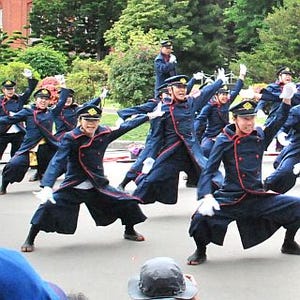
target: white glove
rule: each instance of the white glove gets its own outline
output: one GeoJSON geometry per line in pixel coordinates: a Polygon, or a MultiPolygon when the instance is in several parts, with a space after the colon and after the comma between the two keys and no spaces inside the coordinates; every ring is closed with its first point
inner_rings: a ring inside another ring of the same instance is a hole
{"type": "Polygon", "coordinates": [[[290,83],[285,84],[283,88],[282,92],[279,97],[281,98],[290,99],[292,98],[295,93],[297,93],[297,89],[295,84],[290,82],[290,83]]]}
{"type": "Polygon", "coordinates": [[[251,88],[247,88],[249,89],[241,89],[241,92],[240,90],[239,94],[243,99],[254,99],[255,95],[254,90],[251,88]]]}
{"type": "Polygon", "coordinates": [[[195,78],[197,80],[202,80],[204,78],[204,74],[202,70],[201,72],[198,72],[193,74],[193,78],[195,78]]]}
{"type": "Polygon", "coordinates": [[[296,163],[298,164],[295,164],[293,168],[293,172],[295,175],[299,175],[300,173],[300,163],[296,163]]]}
{"type": "Polygon", "coordinates": [[[266,115],[263,110],[258,110],[257,113],[257,117],[260,118],[266,118],[266,115]]]}
{"type": "Polygon", "coordinates": [[[102,100],[106,98],[108,93],[108,89],[105,88],[105,86],[102,90],[102,94],[101,92],[100,97],[102,100]]]}
{"type": "Polygon", "coordinates": [[[118,129],[120,127],[123,122],[124,124],[124,120],[123,119],[119,117],[116,121],[115,125],[118,129]]]}
{"type": "Polygon", "coordinates": [[[156,107],[153,112],[151,112],[147,113],[147,117],[148,116],[150,120],[155,118],[160,117],[163,115],[165,115],[163,114],[166,112],[161,110],[162,104],[160,101],[156,107]]]}
{"type": "Polygon", "coordinates": [[[177,63],[177,59],[175,55],[171,54],[170,55],[169,63],[177,63]]]}
{"type": "Polygon", "coordinates": [[[38,192],[32,192],[35,194],[37,198],[41,200],[41,204],[45,203],[49,200],[52,204],[56,204],[56,202],[53,197],[53,195],[52,188],[47,186],[46,186],[43,188],[38,192]]]}
{"type": "Polygon", "coordinates": [[[142,173],[144,174],[148,174],[152,168],[153,165],[155,161],[152,157],[149,157],[145,159],[143,163],[142,173]]]}
{"type": "Polygon", "coordinates": [[[246,65],[242,64],[240,64],[240,70],[239,75],[242,76],[246,76],[247,70],[247,69],[246,65]]]}
{"type": "Polygon", "coordinates": [[[204,216],[212,216],[215,214],[214,210],[220,210],[220,206],[213,196],[213,195],[210,194],[205,196],[200,200],[200,204],[198,208],[198,212],[204,216]]]}
{"type": "Polygon", "coordinates": [[[225,75],[225,71],[224,68],[218,68],[218,71],[217,78],[215,79],[219,80],[219,79],[223,81],[224,84],[227,83],[227,79],[225,75]]]}
{"type": "Polygon", "coordinates": [[[61,74],[53,76],[56,78],[59,83],[60,87],[62,87],[66,88],[66,81],[64,75],[65,74],[61,74]]]}
{"type": "Polygon", "coordinates": [[[285,146],[289,145],[290,142],[287,138],[288,134],[284,132],[279,132],[277,135],[277,139],[279,143],[283,146],[285,146]]]}
{"type": "Polygon", "coordinates": [[[32,71],[29,69],[24,69],[23,74],[22,72],[23,76],[24,76],[29,79],[32,79],[32,71]]]}

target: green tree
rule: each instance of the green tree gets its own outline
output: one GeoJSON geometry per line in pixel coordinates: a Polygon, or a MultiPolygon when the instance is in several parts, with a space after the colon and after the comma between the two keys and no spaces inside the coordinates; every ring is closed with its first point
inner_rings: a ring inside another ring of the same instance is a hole
{"type": "Polygon", "coordinates": [[[151,34],[144,34],[141,32],[135,32],[133,36],[130,37],[130,43],[131,47],[125,52],[117,51],[109,55],[106,59],[110,67],[108,81],[108,85],[111,92],[111,96],[114,101],[121,104],[121,106],[129,106],[139,104],[146,101],[148,99],[153,98],[154,90],[154,82],[153,59],[157,52],[157,48],[154,43],[150,42],[151,38],[154,39],[155,37],[150,37],[151,34]]]}
{"type": "Polygon", "coordinates": [[[281,7],[283,3],[283,0],[254,0],[250,1],[246,0],[235,0],[232,6],[228,7],[225,11],[225,22],[227,23],[228,32],[230,35],[230,32],[236,35],[235,42],[236,51],[246,51],[248,52],[253,50],[255,46],[259,44],[259,30],[264,27],[264,19],[268,14],[273,12],[276,7],[281,7]]]}
{"type": "Polygon", "coordinates": [[[104,46],[104,42],[103,35],[106,30],[111,27],[113,23],[119,16],[122,9],[126,4],[125,0],[110,1],[108,0],[97,1],[83,0],[79,1],[69,0],[55,0],[51,1],[43,0],[35,0],[32,11],[30,15],[30,22],[33,33],[33,37],[40,38],[47,43],[50,42],[55,49],[73,53],[76,55],[80,54],[85,57],[95,56],[99,59],[103,58],[107,52],[108,48],[104,46]]]}
{"type": "Polygon", "coordinates": [[[67,70],[67,58],[60,52],[54,50],[48,47],[41,45],[30,47],[19,53],[19,54],[16,60],[30,65],[39,73],[42,78],[49,76],[52,76],[58,74],[64,74],[67,70]]]}
{"type": "Polygon", "coordinates": [[[76,102],[80,104],[92,98],[100,95],[102,86],[107,86],[108,68],[104,61],[95,61],[91,59],[82,59],[78,58],[73,61],[72,66],[71,72],[66,75],[66,80],[67,86],[75,90],[75,96],[76,102]]]}
{"type": "Polygon", "coordinates": [[[259,33],[260,43],[254,53],[250,53],[243,52],[239,53],[239,60],[247,63],[249,70],[249,74],[255,82],[264,81],[270,82],[270,81],[274,80],[276,70],[281,66],[285,65],[290,66],[294,71],[299,80],[300,68],[300,30],[300,4],[298,0],[285,0],[283,6],[274,10],[274,13],[268,15],[264,22],[264,26],[259,33]]]}
{"type": "Polygon", "coordinates": [[[10,62],[6,65],[0,65],[0,82],[2,82],[6,80],[12,80],[16,82],[17,91],[18,93],[22,93],[28,85],[28,81],[27,78],[25,78],[23,74],[22,74],[25,68],[27,69],[31,69],[35,78],[39,80],[40,79],[40,75],[28,64],[21,62],[10,62]]]}
{"type": "Polygon", "coordinates": [[[134,32],[146,34],[150,33],[152,36],[156,37],[157,45],[160,40],[165,39],[170,37],[176,41],[182,48],[187,49],[188,47],[194,45],[190,37],[192,33],[186,24],[186,18],[189,14],[187,9],[188,1],[152,0],[129,0],[126,7],[122,12],[120,19],[113,24],[112,28],[107,31],[104,36],[108,46],[112,47],[118,51],[126,51],[131,47],[130,40],[134,32]]]}
{"type": "Polygon", "coordinates": [[[3,32],[1,28],[0,29],[0,64],[6,64],[14,60],[19,52],[19,48],[25,43],[25,39],[22,35],[21,32],[14,32],[10,37],[7,32],[3,32]],[[14,48],[11,47],[12,43],[14,43],[15,42],[19,42],[17,43],[16,43],[14,48]]]}

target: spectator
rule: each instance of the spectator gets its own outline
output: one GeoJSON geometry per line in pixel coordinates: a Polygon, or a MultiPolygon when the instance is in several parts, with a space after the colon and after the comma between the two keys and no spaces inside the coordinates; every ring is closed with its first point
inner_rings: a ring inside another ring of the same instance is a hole
{"type": "Polygon", "coordinates": [[[155,258],[148,260],[142,265],[139,276],[133,277],[128,281],[128,293],[131,298],[135,300],[158,299],[175,299],[198,300],[197,294],[198,290],[196,286],[196,282],[192,275],[184,274],[176,262],[172,258],[166,257],[155,257],[155,258]]]}
{"type": "Polygon", "coordinates": [[[64,291],[60,287],[53,283],[44,281],[23,255],[16,251],[4,248],[0,248],[0,299],[5,300],[72,300],[78,299],[84,300],[89,299],[81,293],[66,295],[64,291]]]}

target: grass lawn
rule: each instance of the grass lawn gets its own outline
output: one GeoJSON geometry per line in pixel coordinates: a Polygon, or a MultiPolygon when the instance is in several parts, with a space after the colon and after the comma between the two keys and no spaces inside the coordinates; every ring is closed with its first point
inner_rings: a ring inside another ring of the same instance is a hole
{"type": "MultiPolygon", "coordinates": [[[[149,129],[149,122],[146,122],[140,126],[130,131],[118,139],[123,140],[135,142],[144,142],[149,129]]],[[[101,124],[103,125],[107,125],[111,127],[115,127],[115,123],[118,118],[117,114],[105,113],[103,113],[101,120],[101,124]]]]}

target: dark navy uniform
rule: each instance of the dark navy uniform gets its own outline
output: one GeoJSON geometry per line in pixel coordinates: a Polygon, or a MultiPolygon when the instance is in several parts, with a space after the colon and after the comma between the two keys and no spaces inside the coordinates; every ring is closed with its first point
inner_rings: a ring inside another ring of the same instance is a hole
{"type": "MultiPolygon", "coordinates": [[[[51,109],[39,110],[34,103],[31,107],[26,107],[13,116],[9,116],[0,118],[0,125],[8,125],[15,124],[19,122],[25,122],[26,132],[24,139],[19,149],[6,165],[2,172],[2,188],[4,193],[8,183],[21,182],[23,179],[29,167],[29,151],[38,146],[37,159],[38,157],[38,173],[41,178],[58,146],[58,139],[52,134],[53,122],[53,110],[51,109]]],[[[59,102],[65,103],[69,93],[68,89],[62,89],[60,96],[59,102]]],[[[55,110],[56,113],[59,113],[59,110],[55,110]]],[[[39,93],[39,89],[35,94],[39,93]]],[[[61,109],[64,105],[60,105],[61,109]]]]}
{"type": "Polygon", "coordinates": [[[229,122],[229,107],[231,103],[235,100],[243,86],[243,80],[238,79],[236,84],[232,91],[230,91],[224,87],[220,89],[217,93],[224,93],[229,92],[229,97],[228,102],[224,103],[220,103],[214,98],[205,105],[202,109],[200,113],[196,118],[195,122],[199,121],[198,127],[205,126],[205,130],[202,137],[201,141],[201,145],[203,152],[206,157],[209,157],[210,152],[214,144],[214,141],[216,137],[229,122]]]}
{"type": "MultiPolygon", "coordinates": [[[[156,201],[168,204],[173,204],[177,203],[179,174],[181,170],[190,175],[194,173],[194,177],[198,179],[201,171],[205,166],[207,160],[203,155],[202,151],[194,133],[194,115],[195,111],[200,104],[201,98],[196,99],[189,97],[185,102],[176,102],[172,101],[163,104],[162,109],[165,113],[162,117],[158,118],[155,125],[156,129],[152,136],[156,142],[148,155],[156,160],[149,173],[139,176],[136,181],[137,185],[134,195],[139,197],[146,203],[152,203],[156,201]]],[[[169,78],[166,82],[170,79],[170,84],[174,84],[181,79],[184,75],[179,75],[169,78]]],[[[220,176],[216,181],[218,184],[222,180],[220,176]]]]}
{"type": "MultiPolygon", "coordinates": [[[[168,78],[176,75],[177,74],[176,69],[176,62],[169,62],[170,57],[160,52],[156,57],[154,61],[155,81],[155,97],[156,99],[159,93],[159,87],[164,84],[164,81],[168,78]]],[[[161,46],[164,47],[172,47],[172,42],[170,41],[162,41],[161,46]]]]}
{"type": "Polygon", "coordinates": [[[289,139],[290,143],[286,146],[283,149],[277,157],[274,163],[275,171],[266,178],[264,183],[266,188],[280,193],[284,193],[291,189],[295,185],[298,175],[293,172],[294,165],[300,162],[300,105],[296,105],[291,109],[287,120],[279,132],[283,132],[289,135],[289,139]]]}
{"type": "MultiPolygon", "coordinates": [[[[288,116],[290,105],[282,103],[280,107],[281,114],[277,114],[276,118],[263,130],[259,127],[250,134],[244,135],[236,135],[236,124],[227,125],[224,130],[217,138],[200,181],[202,187],[201,192],[198,196],[199,200],[206,195],[212,194],[212,181],[213,175],[218,169],[222,160],[226,173],[222,187],[213,194],[214,198],[220,205],[221,210],[215,210],[214,216],[205,216],[196,211],[192,218],[189,233],[194,238],[198,251],[189,258],[189,264],[201,263],[205,260],[205,247],[211,242],[222,246],[229,222],[236,221],[244,249],[255,246],[268,238],[278,229],[282,226],[296,233],[300,225],[300,198],[267,192],[263,189],[261,168],[264,151],[288,116]]],[[[232,108],[233,114],[237,114],[238,109],[250,110],[254,113],[255,101],[245,101],[232,108]]],[[[299,248],[296,243],[296,249],[299,255],[299,248]]]]}
{"type": "MultiPolygon", "coordinates": [[[[22,122],[14,124],[6,124],[0,125],[0,160],[3,154],[9,143],[11,144],[11,149],[10,154],[11,158],[19,148],[23,140],[25,132],[24,126],[22,122]]],[[[11,116],[20,111],[23,107],[28,101],[38,82],[36,79],[28,79],[28,87],[22,95],[14,94],[12,98],[7,98],[3,95],[0,96],[0,117],[7,116],[11,116]]],[[[15,83],[8,80],[2,83],[3,87],[14,87],[15,83]]]]}
{"type": "MultiPolygon", "coordinates": [[[[120,218],[124,226],[132,226],[138,223],[145,221],[146,217],[142,212],[138,204],[140,199],[131,195],[123,193],[109,185],[109,182],[104,173],[103,160],[104,154],[107,147],[111,142],[132,129],[140,125],[150,119],[145,115],[141,115],[133,119],[124,123],[117,129],[113,130],[109,127],[98,125],[94,135],[90,137],[85,134],[79,126],[70,132],[66,133],[61,141],[60,147],[51,161],[41,182],[41,187],[53,187],[57,178],[65,168],[65,161],[68,161],[66,174],[64,179],[60,186],[53,194],[56,204],[47,201],[39,206],[31,221],[34,228],[48,232],[56,232],[66,234],[73,234],[76,230],[80,204],[84,202],[97,226],[107,226],[120,218]]],[[[32,246],[34,237],[31,238],[25,242],[32,246]]],[[[28,251],[26,243],[25,249],[21,251],[28,251]]],[[[94,106],[96,112],[98,107],[94,106]]],[[[91,105],[87,106],[89,110],[91,105]]]]}

